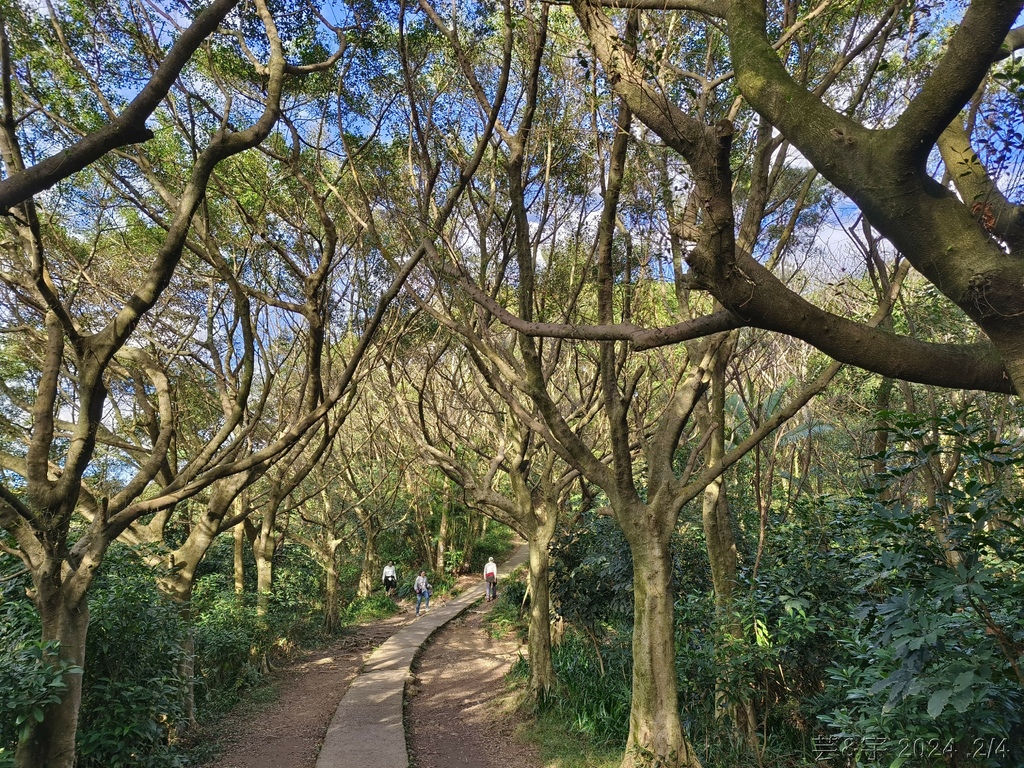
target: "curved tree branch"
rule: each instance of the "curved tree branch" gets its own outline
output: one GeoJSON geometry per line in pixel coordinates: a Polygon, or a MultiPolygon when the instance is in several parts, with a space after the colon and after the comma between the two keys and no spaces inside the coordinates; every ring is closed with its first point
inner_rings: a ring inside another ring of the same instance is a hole
{"type": "Polygon", "coordinates": [[[900,116],[893,131],[896,142],[895,152],[907,155],[917,163],[924,163],[939,136],[954,119],[981,83],[1024,4],[1024,0],[972,0],[939,63],[900,116]]]}
{"type": "Polygon", "coordinates": [[[988,231],[1008,244],[1012,251],[1017,252],[1024,248],[1024,208],[1011,202],[1003,195],[972,147],[970,137],[958,117],[939,136],[938,146],[949,175],[961,198],[970,208],[977,221],[988,231]]]}
{"type": "Polygon", "coordinates": [[[1003,60],[1024,47],[1024,26],[1020,26],[1012,29],[1008,32],[1004,41],[994,58],[995,61],[1003,60]]]}
{"type": "Polygon", "coordinates": [[[214,31],[230,10],[238,4],[238,0],[214,0],[179,37],[147,84],[118,117],[102,128],[86,136],[70,147],[18,173],[13,174],[0,182],[0,211],[6,211],[84,168],[115,148],[148,140],[154,135],[145,125],[147,119],[167,94],[183,68],[196,50],[214,31]]]}

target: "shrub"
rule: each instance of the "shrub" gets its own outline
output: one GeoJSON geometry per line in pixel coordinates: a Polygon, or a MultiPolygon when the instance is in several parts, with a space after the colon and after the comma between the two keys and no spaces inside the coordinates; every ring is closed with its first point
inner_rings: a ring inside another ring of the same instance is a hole
{"type": "Polygon", "coordinates": [[[90,592],[90,621],[86,654],[87,661],[77,744],[81,768],[171,767],[178,764],[175,748],[170,744],[170,732],[180,722],[185,689],[180,670],[184,659],[182,644],[186,632],[175,606],[158,595],[151,571],[135,560],[125,548],[113,547],[105,559],[104,568],[90,592]]]}
{"type": "MultiPolygon", "coordinates": [[[[1016,557],[1021,550],[1014,529],[980,527],[982,540],[960,522],[951,528],[962,546],[963,560],[953,567],[942,562],[941,547],[927,531],[926,512],[876,505],[866,523],[876,547],[863,552],[857,566],[877,599],[863,602],[853,623],[835,633],[840,644],[839,662],[831,670],[831,685],[837,690],[833,709],[819,716],[848,750],[868,766],[875,755],[887,765],[894,759],[922,765],[1006,766],[1012,730],[1021,726],[1024,689],[1006,647],[1021,647],[1021,585],[1013,574],[1017,565],[1001,556],[1016,557]],[[1008,645],[999,635],[1010,633],[1008,645]]],[[[1000,510],[994,503],[975,518],[979,519],[1000,510]]]]}
{"type": "Polygon", "coordinates": [[[397,610],[398,606],[392,599],[382,592],[376,592],[365,598],[358,598],[347,606],[343,612],[343,621],[348,624],[352,624],[384,618],[393,615],[397,610]]]}
{"type": "Polygon", "coordinates": [[[626,636],[612,633],[599,650],[581,632],[569,631],[561,643],[553,649],[552,660],[560,687],[558,696],[546,697],[542,703],[545,713],[559,717],[569,731],[583,735],[594,745],[624,748],[628,732],[631,701],[631,646],[626,636]],[[598,661],[598,652],[603,660],[598,661]]]}
{"type": "Polygon", "coordinates": [[[264,654],[270,649],[270,636],[265,622],[258,619],[251,596],[237,596],[225,583],[225,577],[212,575],[203,578],[197,583],[194,593],[194,609],[193,632],[195,647],[195,692],[197,703],[202,702],[206,707],[205,717],[217,716],[237,701],[240,690],[260,679],[260,664],[264,654]]]}
{"type": "Polygon", "coordinates": [[[527,590],[527,579],[524,569],[519,569],[506,577],[499,580],[497,598],[485,619],[489,634],[494,638],[504,637],[514,632],[520,641],[524,642],[528,639],[529,621],[524,616],[523,608],[527,590]]]}
{"type": "Polygon", "coordinates": [[[489,525],[485,536],[475,544],[472,553],[472,558],[469,566],[472,573],[481,573],[489,557],[494,557],[496,562],[501,562],[511,554],[514,548],[512,540],[513,532],[507,526],[496,523],[489,525]]]}
{"type": "Polygon", "coordinates": [[[933,507],[870,491],[848,500],[849,515],[861,518],[863,535],[854,562],[864,596],[847,625],[836,630],[841,652],[831,671],[831,708],[819,716],[852,757],[867,766],[884,765],[1000,766],[1021,764],[1024,755],[1012,737],[1023,725],[1024,681],[1020,671],[1024,653],[1024,531],[1019,524],[1024,503],[1008,492],[1019,492],[1012,475],[1000,482],[1005,470],[1024,463],[1019,446],[988,439],[961,414],[933,419],[891,415],[897,438],[885,460],[889,469],[879,478],[881,487],[898,487],[936,456],[956,449],[956,472],[949,485],[939,488],[933,507]]]}
{"type": "Polygon", "coordinates": [[[594,632],[604,623],[627,623],[632,621],[633,604],[632,559],[624,535],[612,519],[589,512],[580,516],[576,524],[557,533],[550,546],[552,565],[550,572],[552,601],[558,613],[571,623],[594,632]]]}

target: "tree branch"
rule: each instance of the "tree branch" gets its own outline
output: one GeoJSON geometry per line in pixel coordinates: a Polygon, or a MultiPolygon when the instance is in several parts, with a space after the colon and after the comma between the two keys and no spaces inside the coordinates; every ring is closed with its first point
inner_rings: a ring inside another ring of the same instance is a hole
{"type": "Polygon", "coordinates": [[[1024,48],[1024,26],[1020,26],[1012,29],[1008,32],[1004,41],[994,58],[995,62],[1007,58],[1020,49],[1024,48]]]}
{"type": "Polygon", "coordinates": [[[1020,251],[1024,246],[1024,208],[1011,202],[1003,195],[972,147],[970,137],[964,128],[960,118],[956,118],[943,132],[938,139],[938,147],[950,178],[962,199],[970,208],[977,221],[988,231],[1008,244],[1012,251],[1020,251]]]}
{"type": "Polygon", "coordinates": [[[186,63],[207,37],[213,33],[229,11],[237,5],[238,0],[214,0],[181,35],[168,52],[162,63],[146,85],[119,116],[102,128],[86,136],[70,147],[24,170],[0,181],[0,211],[6,211],[84,168],[115,148],[148,140],[154,135],[145,125],[146,120],[169,91],[186,63]]]}
{"type": "Polygon", "coordinates": [[[1024,6],[1024,0],[971,0],[961,22],[947,46],[945,54],[898,119],[894,131],[896,140],[895,153],[908,155],[916,163],[924,163],[939,136],[954,119],[981,83],[1005,40],[1010,28],[1024,6]]]}

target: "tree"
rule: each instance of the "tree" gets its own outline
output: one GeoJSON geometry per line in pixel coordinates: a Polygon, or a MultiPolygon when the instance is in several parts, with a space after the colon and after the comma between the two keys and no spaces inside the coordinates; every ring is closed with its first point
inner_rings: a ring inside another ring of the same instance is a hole
{"type": "MultiPolygon", "coordinates": [[[[764,10],[755,2],[733,3],[727,15],[739,87],[744,96],[834,184],[856,203],[871,223],[924,275],[984,331],[992,345],[955,350],[978,358],[976,381],[962,382],[934,355],[922,356],[919,369],[899,377],[950,386],[1004,391],[1011,386],[1020,394],[1024,380],[1020,351],[1021,329],[1016,295],[1009,295],[1005,287],[1018,281],[1017,239],[1012,225],[1000,210],[1003,224],[990,221],[1001,201],[988,192],[983,202],[971,185],[981,175],[979,169],[966,170],[978,156],[953,153],[958,116],[985,81],[1023,4],[971,1],[930,74],[919,83],[917,93],[886,121],[890,127],[871,128],[833,109],[790,77],[767,41],[764,10]],[[937,143],[945,147],[943,156],[957,193],[941,185],[929,172],[928,159],[937,143]]],[[[895,362],[874,351],[860,365],[884,373],[895,362]]],[[[804,333],[803,338],[824,348],[821,336],[804,333]]]]}
{"type": "MultiPolygon", "coordinates": [[[[988,76],[992,65],[1020,36],[1007,36],[1020,10],[1021,3],[972,2],[931,72],[912,85],[918,94],[882,117],[885,127],[871,128],[852,115],[857,111],[895,33],[909,34],[915,7],[895,4],[878,8],[869,25],[854,26],[867,18],[833,15],[820,19],[818,9],[800,18],[789,4],[772,5],[769,14],[760,2],[710,3],[681,1],[667,7],[725,18],[730,56],[741,95],[824,176],[856,204],[870,223],[986,333],[991,343],[929,344],[883,331],[876,332],[805,301],[756,260],[733,236],[732,171],[724,162],[731,154],[733,114],[712,125],[670,95],[674,91],[647,62],[651,52],[633,56],[609,18],[596,6],[583,1],[573,6],[614,88],[644,122],[692,167],[708,238],[686,256],[695,279],[721,302],[734,322],[795,335],[834,357],[892,377],[947,386],[1007,391],[1017,379],[1014,346],[1016,316],[1012,300],[995,286],[1012,284],[1014,236],[1006,213],[1003,225],[994,226],[999,199],[991,196],[995,186],[962,142],[962,131],[947,129],[988,76]],[[817,49],[797,42],[818,24],[847,25],[854,31],[835,65],[818,70],[806,64],[817,49]],[[851,90],[845,110],[831,107],[825,97],[843,69],[862,59],[863,82],[851,90]],[[937,142],[946,148],[943,155],[960,196],[942,187],[929,170],[928,159],[937,142]],[[788,46],[794,50],[791,73],[776,50],[788,46]],[[768,39],[768,20],[780,34],[776,44],[768,39]],[[982,187],[993,205],[978,203],[982,187]],[[814,83],[799,79],[819,75],[814,83]]],[[[696,329],[682,325],[662,331],[660,344],[692,335],[696,329]]],[[[730,81],[728,72],[715,85],[730,81]]]]}
{"type": "MultiPolygon", "coordinates": [[[[472,331],[488,341],[487,358],[495,379],[502,379],[531,398],[545,434],[565,461],[603,491],[630,546],[634,570],[635,602],[632,711],[624,766],[655,764],[700,765],[696,753],[682,731],[677,705],[669,543],[682,508],[703,493],[706,499],[708,547],[717,574],[716,591],[726,604],[736,564],[729,565],[732,533],[716,483],[721,474],[795,413],[830,381],[840,367],[833,363],[793,394],[791,400],[725,453],[722,437],[723,378],[719,372],[733,342],[718,333],[742,325],[732,313],[695,304],[698,286],[674,263],[676,314],[684,316],[674,340],[708,337],[641,364],[634,349],[666,343],[666,339],[644,338],[634,321],[642,315],[636,286],[662,268],[655,255],[634,255],[628,230],[642,218],[627,218],[620,205],[628,163],[633,108],[650,120],[660,115],[669,146],[688,150],[694,190],[682,210],[666,205],[674,238],[693,243],[688,259],[735,246],[752,253],[772,195],[780,192],[780,173],[770,173],[775,142],[763,127],[750,140],[759,164],[747,183],[748,198],[739,240],[735,236],[728,153],[719,151],[724,126],[705,128],[701,121],[666,112],[664,92],[638,89],[654,105],[637,97],[627,76],[649,71],[651,60],[638,64],[639,15],[631,13],[621,37],[601,11],[576,7],[577,13],[589,35],[601,62],[616,65],[608,80],[623,94],[617,116],[609,120],[608,166],[599,179],[603,202],[595,233],[581,227],[580,240],[592,236],[597,279],[585,268],[557,269],[554,246],[538,258],[538,243],[559,241],[548,232],[552,167],[536,158],[535,117],[547,114],[546,93],[539,90],[548,15],[527,8],[529,55],[520,86],[523,106],[516,129],[509,127],[514,116],[504,116],[496,128],[504,146],[501,162],[510,223],[499,236],[509,256],[489,274],[483,272],[485,236],[477,239],[479,254],[448,246],[462,258],[458,271],[437,267],[445,279],[456,277],[483,310],[472,331]],[[603,339],[589,354],[594,396],[601,430],[587,430],[579,396],[564,410],[558,343],[537,342],[536,336],[603,339]],[[518,358],[492,344],[491,314],[520,331],[518,358]],[[517,317],[509,315],[499,289],[510,259],[515,266],[517,317]],[[692,418],[713,379],[719,379],[717,402],[700,430],[692,418]],[[551,311],[543,299],[560,272],[578,275],[551,311]],[[536,315],[561,316],[561,323],[533,321],[536,315]],[[651,397],[644,397],[640,385],[648,380],[651,397]],[[710,445],[711,453],[701,462],[702,445],[710,445]],[[589,313],[592,332],[578,318],[589,313]]],[[[489,104],[474,69],[479,65],[463,43],[458,17],[447,23],[433,14],[435,25],[443,31],[481,108],[489,104]]],[[[892,290],[866,325],[874,327],[886,316],[897,294],[892,290]]],[[[666,314],[644,308],[647,318],[662,319],[666,314]]]]}
{"type": "MultiPolygon", "coordinates": [[[[540,699],[552,692],[556,683],[551,653],[549,566],[548,549],[557,525],[567,489],[578,473],[564,465],[535,429],[538,419],[507,388],[500,385],[479,353],[445,340],[446,334],[426,358],[410,360],[403,366],[404,380],[395,381],[392,387],[404,409],[404,432],[417,445],[427,464],[435,466],[462,489],[467,504],[515,531],[527,541],[529,552],[529,592],[531,597],[528,642],[531,692],[540,699]]],[[[442,315],[441,322],[459,328],[458,319],[442,315]]],[[[470,329],[460,329],[469,344],[474,337],[470,329]]],[[[425,305],[429,313],[438,315],[437,308],[425,305]]]]}
{"type": "MultiPolygon", "coordinates": [[[[86,594],[108,546],[129,524],[149,511],[138,499],[162,465],[162,455],[173,434],[173,421],[163,421],[152,450],[154,458],[102,499],[88,528],[75,541],[71,525],[82,496],[83,479],[95,455],[98,427],[103,418],[108,389],[105,377],[113,359],[123,349],[139,321],[158,301],[182,255],[193,218],[203,200],[214,169],[223,160],[256,145],[268,135],[276,121],[287,64],[271,13],[259,2],[259,12],[270,50],[264,70],[268,78],[267,105],[249,127],[238,131],[223,127],[209,136],[205,147],[197,147],[191,176],[170,212],[170,225],[130,295],[104,318],[76,317],[73,291],[51,271],[39,208],[32,198],[19,202],[10,210],[11,227],[23,250],[7,268],[6,287],[28,298],[45,350],[35,389],[23,460],[8,462],[21,478],[17,486],[3,485],[0,524],[13,535],[19,549],[6,551],[21,558],[33,575],[34,601],[41,617],[43,638],[60,642],[56,664],[68,662],[82,668],[88,619],[86,594]],[[65,440],[55,427],[63,394],[71,392],[75,417],[73,429],[65,440]]],[[[16,758],[19,765],[72,765],[81,688],[81,675],[71,674],[64,697],[47,708],[42,722],[36,722],[19,744],[16,758]]],[[[13,62],[8,54],[2,63],[5,87],[2,154],[9,176],[15,176],[26,169],[16,115],[19,109],[11,85],[13,62]]],[[[152,40],[153,50],[160,50],[159,40],[152,40]]]]}

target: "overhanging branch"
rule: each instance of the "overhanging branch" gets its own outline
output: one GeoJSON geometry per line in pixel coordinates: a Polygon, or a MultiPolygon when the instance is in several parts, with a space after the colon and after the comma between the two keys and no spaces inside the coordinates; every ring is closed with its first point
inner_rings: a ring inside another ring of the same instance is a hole
{"type": "Polygon", "coordinates": [[[171,47],[163,61],[147,84],[118,117],[99,130],[87,135],[70,147],[20,172],[0,181],[0,211],[6,211],[82,169],[116,148],[145,141],[153,137],[145,122],[168,92],[187,62],[207,37],[214,32],[229,11],[237,5],[238,0],[216,0],[200,14],[171,47]]]}

